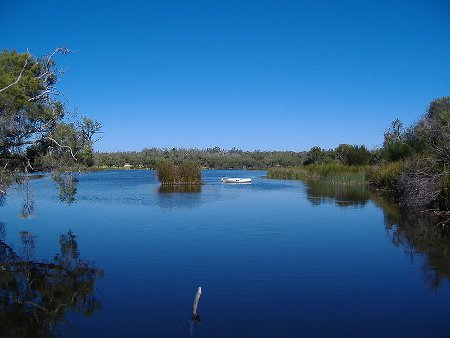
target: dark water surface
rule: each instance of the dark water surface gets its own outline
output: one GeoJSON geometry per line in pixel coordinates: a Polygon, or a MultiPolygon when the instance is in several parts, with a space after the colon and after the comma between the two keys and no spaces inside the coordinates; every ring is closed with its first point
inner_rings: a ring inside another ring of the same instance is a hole
{"type": "Polygon", "coordinates": [[[10,191],[0,210],[0,332],[15,336],[46,337],[52,335],[66,337],[450,337],[450,242],[447,235],[434,226],[439,221],[427,213],[403,212],[385,200],[361,187],[337,188],[315,182],[308,184],[296,181],[267,180],[263,171],[204,171],[201,191],[171,192],[160,190],[153,171],[108,171],[80,175],[75,202],[60,195],[50,177],[29,181],[29,187],[16,187],[10,191]],[[191,321],[192,304],[198,286],[204,290],[199,303],[200,325],[191,321]],[[252,177],[253,183],[249,185],[222,184],[221,176],[252,177]]]}

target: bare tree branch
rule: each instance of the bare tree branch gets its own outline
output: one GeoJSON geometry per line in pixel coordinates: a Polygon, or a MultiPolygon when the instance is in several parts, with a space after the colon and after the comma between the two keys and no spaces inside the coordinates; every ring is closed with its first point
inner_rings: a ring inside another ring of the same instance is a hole
{"type": "Polygon", "coordinates": [[[77,161],[77,159],[75,155],[76,153],[74,155],[72,148],[69,146],[62,145],[60,144],[54,139],[48,136],[43,139],[45,139],[49,140],[55,143],[58,147],[63,148],[69,149],[71,155],[74,160],[77,161]]]}

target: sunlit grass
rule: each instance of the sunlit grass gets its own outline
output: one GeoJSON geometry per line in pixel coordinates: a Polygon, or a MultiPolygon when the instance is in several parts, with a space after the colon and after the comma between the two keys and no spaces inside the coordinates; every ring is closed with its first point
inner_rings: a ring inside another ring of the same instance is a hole
{"type": "Polygon", "coordinates": [[[328,183],[339,184],[366,184],[366,174],[370,167],[368,166],[349,166],[340,164],[330,163],[331,164],[300,166],[302,167],[282,168],[272,168],[268,170],[268,178],[281,179],[308,180],[314,179],[321,180],[328,183]]]}

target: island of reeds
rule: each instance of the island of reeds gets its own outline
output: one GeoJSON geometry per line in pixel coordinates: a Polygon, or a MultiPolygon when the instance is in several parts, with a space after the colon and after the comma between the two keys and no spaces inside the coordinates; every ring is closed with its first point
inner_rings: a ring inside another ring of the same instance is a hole
{"type": "Polygon", "coordinates": [[[171,161],[166,160],[161,162],[157,167],[157,175],[160,181],[163,186],[201,186],[201,168],[197,163],[190,161],[183,162],[177,165],[176,165],[171,161]]]}

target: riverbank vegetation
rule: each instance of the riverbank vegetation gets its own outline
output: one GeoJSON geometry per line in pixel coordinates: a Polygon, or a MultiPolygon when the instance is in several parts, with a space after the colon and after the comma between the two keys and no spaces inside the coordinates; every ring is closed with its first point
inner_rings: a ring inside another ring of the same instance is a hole
{"type": "Polygon", "coordinates": [[[177,165],[170,161],[162,161],[157,167],[157,175],[162,185],[167,186],[192,185],[201,185],[201,170],[198,164],[194,162],[190,161],[181,163],[177,165]]]}
{"type": "Polygon", "coordinates": [[[366,173],[370,167],[364,166],[352,166],[336,163],[330,163],[322,165],[320,164],[304,165],[306,166],[287,168],[271,168],[268,172],[268,177],[278,179],[294,179],[307,181],[310,180],[320,180],[328,183],[343,184],[364,184],[366,181],[366,173]]]}
{"type": "Polygon", "coordinates": [[[446,211],[450,210],[450,97],[444,97],[431,102],[424,116],[409,128],[405,128],[400,120],[396,119],[384,134],[383,147],[369,151],[364,146],[348,145],[339,145],[336,149],[326,150],[316,147],[311,148],[306,154],[302,166],[293,168],[273,168],[268,170],[268,176],[274,178],[307,180],[312,179],[320,179],[329,183],[344,184],[369,184],[374,188],[388,191],[400,204],[410,207],[425,207],[438,209],[446,211]]]}
{"type": "Polygon", "coordinates": [[[395,120],[385,134],[382,152],[385,159],[374,166],[370,173],[369,178],[370,183],[377,187],[387,189],[392,192],[399,203],[411,207],[423,206],[445,210],[450,210],[450,188],[450,97],[445,97],[431,102],[425,114],[419,121],[408,128],[404,128],[400,120],[395,120]]]}

